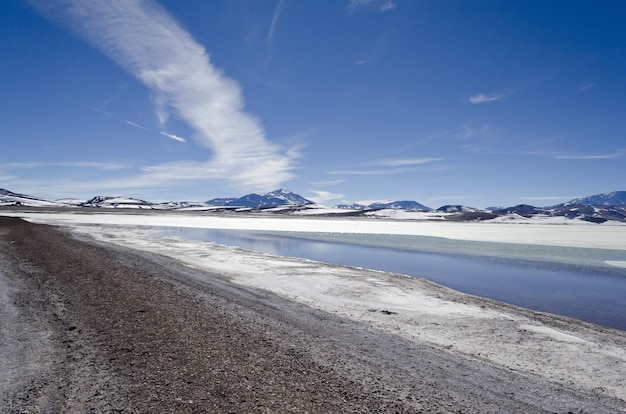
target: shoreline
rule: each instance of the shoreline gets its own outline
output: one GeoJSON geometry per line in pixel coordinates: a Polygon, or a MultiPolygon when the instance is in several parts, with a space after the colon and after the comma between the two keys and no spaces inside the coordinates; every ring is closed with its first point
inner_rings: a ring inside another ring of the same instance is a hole
{"type": "MultiPolygon", "coordinates": [[[[290,352],[320,368],[328,383],[352,382],[350,404],[363,397],[370,407],[397,407],[392,412],[421,412],[431,408],[446,412],[608,412],[626,412],[626,336],[624,332],[459,293],[424,280],[392,274],[251,253],[215,245],[201,246],[169,239],[164,242],[142,238],[140,228],[134,233],[104,226],[72,230],[74,241],[58,236],[60,230],[48,226],[24,225],[31,233],[23,233],[20,240],[4,235],[1,251],[12,252],[16,243],[29,245],[30,262],[43,254],[60,266],[57,271],[46,270],[50,278],[68,272],[62,286],[79,286],[92,280],[67,301],[74,329],[61,331],[62,336],[75,335],[77,330],[88,332],[100,323],[103,314],[73,310],[72,304],[85,302],[82,292],[112,313],[122,302],[139,306],[140,313],[114,312],[122,320],[130,317],[126,340],[137,341],[137,314],[142,322],[158,332],[161,320],[145,313],[147,308],[163,309],[160,318],[172,313],[172,331],[155,335],[162,347],[176,335],[186,335],[186,319],[178,319],[170,301],[189,298],[197,305],[186,318],[196,318],[214,309],[228,318],[225,327],[237,320],[248,327],[243,331],[257,334],[255,342],[244,341],[229,358],[234,361],[258,351],[259,343],[276,345],[274,354],[293,365],[290,352]],[[66,270],[69,255],[32,249],[39,243],[56,243],[76,255],[77,262],[109,260],[109,266],[132,266],[117,270],[99,266],[94,275],[71,266],[66,270]],[[131,273],[144,275],[131,280],[148,293],[157,288],[163,299],[156,304],[150,295],[129,302],[124,287],[131,273]],[[104,297],[113,293],[119,297],[114,303],[89,294],[95,285],[104,297]],[[93,275],[115,282],[94,282],[93,275]],[[29,240],[33,234],[40,234],[38,241],[29,240]],[[357,399],[358,389],[366,393],[357,399]]],[[[136,363],[126,358],[116,370],[135,372],[136,363]]],[[[328,412],[347,412],[348,402],[335,401],[338,405],[328,412]]],[[[180,342],[180,351],[189,352],[197,348],[190,342],[180,342]]],[[[292,372],[283,377],[288,384],[304,375],[292,372]]],[[[251,384],[269,380],[261,369],[251,384]]],[[[207,382],[194,391],[201,394],[215,387],[207,382]]],[[[162,396],[174,407],[186,406],[179,401],[162,396]]],[[[247,359],[248,372],[262,361],[247,359]]],[[[36,275],[42,264],[23,269],[36,275]]],[[[110,387],[123,377],[111,374],[110,387]]],[[[207,341],[206,336],[189,333],[198,341],[207,341]]],[[[117,349],[106,341],[105,350],[117,349]]],[[[138,358],[149,358],[150,354],[134,355],[138,358]]],[[[258,398],[271,398],[261,391],[258,398]]],[[[103,336],[118,335],[104,330],[103,336]]],[[[282,390],[292,396],[294,390],[282,390]]]]}
{"type": "Polygon", "coordinates": [[[567,317],[527,309],[493,300],[461,293],[421,278],[365,269],[270,255],[208,243],[201,244],[174,238],[147,238],[148,230],[99,227],[74,227],[74,231],[99,240],[174,258],[193,268],[227,275],[234,283],[268,291],[317,309],[375,327],[391,334],[399,335],[408,340],[431,345],[443,349],[452,349],[466,357],[479,359],[507,369],[545,377],[554,380],[578,376],[578,381],[611,390],[614,396],[626,400],[626,332],[567,317]],[[601,371],[613,378],[625,377],[612,385],[597,375],[601,371]],[[607,346],[614,339],[624,347],[607,346]]]}

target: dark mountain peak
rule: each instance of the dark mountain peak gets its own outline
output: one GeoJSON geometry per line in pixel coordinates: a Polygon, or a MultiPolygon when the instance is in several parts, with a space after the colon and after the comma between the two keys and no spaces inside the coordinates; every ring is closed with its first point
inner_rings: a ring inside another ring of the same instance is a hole
{"type": "Polygon", "coordinates": [[[255,193],[251,193],[237,199],[234,199],[223,204],[225,206],[236,206],[258,208],[266,208],[291,205],[300,205],[313,204],[313,202],[297,194],[283,188],[262,195],[255,193]]]}

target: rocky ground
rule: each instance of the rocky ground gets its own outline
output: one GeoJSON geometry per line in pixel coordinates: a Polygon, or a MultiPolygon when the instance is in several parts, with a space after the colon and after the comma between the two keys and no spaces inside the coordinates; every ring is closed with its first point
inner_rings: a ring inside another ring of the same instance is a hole
{"type": "Polygon", "coordinates": [[[0,373],[0,413],[71,412],[160,412],[263,413],[292,412],[325,413],[409,413],[430,412],[453,413],[607,413],[626,412],[625,401],[513,371],[413,341],[289,300],[263,290],[232,283],[228,277],[185,266],[174,259],[97,242],[72,235],[54,227],[30,224],[14,218],[0,218],[0,373]]]}

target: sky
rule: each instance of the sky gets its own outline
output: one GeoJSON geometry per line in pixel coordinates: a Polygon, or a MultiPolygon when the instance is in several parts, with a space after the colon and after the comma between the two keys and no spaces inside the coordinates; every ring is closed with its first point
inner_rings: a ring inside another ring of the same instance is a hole
{"type": "Polygon", "coordinates": [[[431,207],[453,204],[481,207],[526,204],[546,206],[597,193],[626,189],[626,2],[561,0],[490,1],[408,0],[214,0],[210,1],[4,0],[0,4],[0,188],[49,199],[70,198],[87,199],[97,195],[119,195],[153,201],[185,200],[202,201],[286,188],[324,205],[391,200],[414,200],[431,207]]]}

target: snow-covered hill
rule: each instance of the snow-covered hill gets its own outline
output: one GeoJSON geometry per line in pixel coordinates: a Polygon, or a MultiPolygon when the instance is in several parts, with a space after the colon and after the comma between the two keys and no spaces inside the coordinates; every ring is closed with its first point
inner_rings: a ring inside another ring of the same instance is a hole
{"type": "Polygon", "coordinates": [[[96,196],[89,200],[88,200],[81,204],[82,207],[91,207],[114,208],[151,208],[153,205],[153,203],[138,199],[114,196],[96,196]]]}
{"type": "Polygon", "coordinates": [[[5,189],[0,189],[0,206],[16,206],[39,207],[50,207],[61,206],[66,205],[59,202],[46,200],[22,194],[15,193],[5,189]]]}

